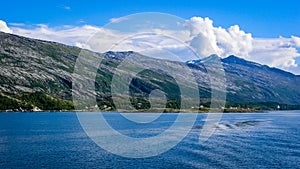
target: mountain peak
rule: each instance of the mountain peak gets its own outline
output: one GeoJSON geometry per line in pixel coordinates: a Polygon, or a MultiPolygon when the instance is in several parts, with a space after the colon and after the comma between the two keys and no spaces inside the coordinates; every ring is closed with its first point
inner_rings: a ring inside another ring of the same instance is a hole
{"type": "Polygon", "coordinates": [[[229,56],[221,60],[233,63],[243,62],[247,61],[245,62],[249,62],[244,59],[239,57],[238,57],[234,55],[229,55],[229,56]]]}
{"type": "Polygon", "coordinates": [[[202,59],[202,62],[209,62],[220,61],[221,59],[218,55],[214,54],[211,55],[207,57],[202,59]]]}
{"type": "MultiPolygon", "coordinates": [[[[83,77],[79,74],[74,74],[74,67],[81,49],[57,43],[50,42],[31,39],[15,35],[0,33],[0,63],[2,71],[0,78],[0,93],[16,99],[23,98],[29,93],[33,94],[37,91],[42,92],[54,98],[63,99],[67,101],[72,100],[72,78],[84,79],[89,77],[83,77]]],[[[176,75],[186,81],[196,80],[200,87],[196,90],[203,93],[203,97],[209,99],[211,89],[208,71],[213,74],[219,72],[219,67],[213,63],[221,61],[225,72],[226,82],[228,84],[226,89],[229,102],[251,102],[272,101],[291,104],[300,104],[300,91],[298,90],[300,81],[300,77],[276,68],[272,68],[242,59],[233,55],[223,59],[216,55],[211,55],[206,58],[189,61],[185,62],[192,71],[194,77],[185,77],[186,68],[182,66],[182,62],[165,62],[168,66],[169,70],[177,70],[176,75]]],[[[104,99],[110,95],[111,73],[115,72],[115,67],[121,63],[122,59],[128,56],[140,55],[139,53],[128,51],[116,52],[109,51],[101,55],[105,63],[105,67],[99,67],[100,70],[95,85],[97,89],[97,95],[104,99]]],[[[100,103],[113,105],[110,98],[100,103]]],[[[135,86],[134,90],[141,91],[140,86],[135,86]]],[[[157,70],[162,68],[160,65],[154,65],[157,70]]],[[[159,83],[170,83],[162,79],[159,83]]],[[[81,91],[84,95],[94,94],[81,91]]],[[[22,100],[26,103],[31,103],[31,100],[22,100]]],[[[95,57],[99,57],[100,53],[95,53],[95,57]]],[[[145,90],[150,90],[146,84],[145,90]]],[[[151,58],[154,62],[152,63],[156,63],[155,58],[151,58]]],[[[38,95],[31,98],[41,97],[38,95]]],[[[154,82],[148,81],[150,85],[154,82]]],[[[142,55],[140,57],[148,57],[142,55]]],[[[194,86],[186,86],[192,88],[194,86]]]]}
{"type": "Polygon", "coordinates": [[[262,65],[255,62],[249,61],[242,58],[238,57],[234,55],[231,55],[226,58],[222,59],[223,64],[224,63],[233,64],[239,64],[247,66],[258,66],[258,67],[262,66],[262,65]]]}
{"type": "Polygon", "coordinates": [[[134,54],[136,52],[130,51],[108,51],[104,53],[105,55],[111,58],[117,59],[121,60],[129,56],[130,55],[134,54]]]}

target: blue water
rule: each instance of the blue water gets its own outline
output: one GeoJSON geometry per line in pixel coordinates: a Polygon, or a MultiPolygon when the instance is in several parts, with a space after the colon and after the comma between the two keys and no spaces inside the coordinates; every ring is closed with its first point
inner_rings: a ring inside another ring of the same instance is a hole
{"type": "MultiPolygon", "coordinates": [[[[75,113],[0,113],[0,168],[110,168],[300,168],[300,111],[283,111],[279,112],[258,113],[238,114],[223,114],[222,120],[215,126],[216,130],[214,134],[209,140],[204,143],[198,144],[198,137],[206,115],[200,113],[193,128],[185,139],[175,147],[168,151],[160,155],[153,157],[138,159],[126,158],[115,155],[108,152],[98,146],[85,134],[78,121],[75,113]]],[[[145,137],[152,137],[168,128],[172,122],[176,118],[176,114],[165,114],[151,125],[143,125],[136,128],[129,125],[127,120],[122,119],[114,113],[104,115],[121,133],[133,136],[136,135],[141,135],[145,137]]]]}

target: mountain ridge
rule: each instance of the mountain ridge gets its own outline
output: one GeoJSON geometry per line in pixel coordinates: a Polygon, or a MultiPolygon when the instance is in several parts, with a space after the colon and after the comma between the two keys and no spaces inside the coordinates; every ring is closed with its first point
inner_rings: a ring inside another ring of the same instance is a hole
{"type": "MultiPolygon", "coordinates": [[[[56,107],[63,106],[61,107],[70,108],[72,103],[72,81],[75,62],[78,57],[81,50],[80,48],[66,45],[55,42],[43,41],[0,32],[0,62],[1,68],[0,81],[0,93],[2,97],[10,97],[29,107],[38,106],[43,109],[42,103],[37,103],[39,99],[51,102],[55,102],[56,107]]],[[[288,104],[300,104],[300,92],[298,88],[300,81],[299,75],[295,75],[289,72],[248,61],[232,55],[226,58],[219,58],[225,71],[227,83],[227,101],[236,103],[241,102],[245,103],[250,102],[274,102],[288,104]]],[[[105,53],[97,53],[87,50],[83,50],[103,59],[104,67],[98,71],[103,72],[98,77],[96,84],[98,100],[100,106],[105,104],[113,107],[109,92],[109,86],[113,70],[121,63],[124,58],[135,55],[143,56],[132,51],[122,52],[115,52],[109,51],[105,53]],[[107,97],[106,101],[103,97],[107,97]]],[[[206,68],[204,63],[216,56],[216,55],[196,61],[188,61],[184,63],[180,63],[170,62],[170,68],[176,70],[183,64],[187,65],[195,74],[196,79],[199,81],[199,88],[203,98],[208,98],[210,92],[206,75],[206,68]]],[[[145,92],[140,89],[141,86],[134,86],[133,90],[137,92],[145,92]]],[[[148,60],[152,64],[158,67],[155,60],[148,60]]],[[[157,86],[148,80],[147,82],[151,86],[157,86]]],[[[163,80],[157,80],[161,83],[163,80]]],[[[11,104],[14,101],[10,100],[11,104]]]]}

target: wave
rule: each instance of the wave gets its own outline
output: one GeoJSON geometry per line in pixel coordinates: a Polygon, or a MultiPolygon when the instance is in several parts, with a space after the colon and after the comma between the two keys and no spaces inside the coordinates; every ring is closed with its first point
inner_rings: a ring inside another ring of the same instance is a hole
{"type": "MultiPolygon", "coordinates": [[[[216,123],[214,126],[215,129],[223,130],[232,129],[244,128],[256,126],[262,122],[263,121],[253,120],[245,120],[247,121],[243,121],[232,123],[228,123],[224,122],[216,123]]],[[[202,129],[203,127],[203,125],[197,125],[192,128],[194,129],[202,129]]]]}

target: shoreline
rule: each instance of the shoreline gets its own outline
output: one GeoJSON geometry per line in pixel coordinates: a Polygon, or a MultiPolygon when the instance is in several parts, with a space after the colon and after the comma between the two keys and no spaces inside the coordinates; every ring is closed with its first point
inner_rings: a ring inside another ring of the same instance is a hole
{"type": "Polygon", "coordinates": [[[21,110],[23,111],[17,110],[0,110],[0,113],[12,113],[16,112],[20,113],[24,112],[29,113],[27,112],[32,112],[34,113],[39,112],[43,113],[44,112],[52,112],[56,113],[63,112],[99,112],[108,113],[112,112],[125,113],[260,113],[266,111],[273,111],[271,110],[265,110],[245,109],[231,109],[227,108],[223,109],[212,109],[208,108],[200,109],[171,109],[166,108],[162,109],[155,109],[147,110],[149,109],[129,110],[122,109],[114,110],[111,109],[107,110],[92,109],[80,110],[43,110],[39,109],[33,110],[21,110]]]}
{"type": "Polygon", "coordinates": [[[64,111],[0,111],[1,115],[3,113],[146,113],[162,113],[166,114],[170,113],[174,114],[179,113],[191,113],[208,114],[212,113],[229,114],[235,114],[260,113],[267,113],[271,111],[276,111],[280,112],[285,111],[300,111],[298,110],[269,110],[251,111],[247,111],[239,112],[231,111],[233,112],[226,111],[220,112],[222,111],[211,111],[207,112],[202,111],[196,112],[198,111],[171,111],[167,112],[151,111],[87,111],[77,110],[79,111],[71,110],[68,110],[64,111]]]}

